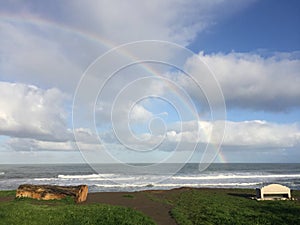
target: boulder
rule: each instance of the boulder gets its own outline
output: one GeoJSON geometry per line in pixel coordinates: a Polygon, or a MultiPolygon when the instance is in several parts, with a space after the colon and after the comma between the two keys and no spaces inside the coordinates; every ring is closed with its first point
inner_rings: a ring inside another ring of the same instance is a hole
{"type": "Polygon", "coordinates": [[[47,200],[62,199],[68,196],[73,198],[74,199],[76,203],[84,202],[86,200],[88,192],[88,186],[86,185],[72,186],[68,186],[46,185],[38,185],[24,184],[19,186],[16,193],[16,197],[19,198],[25,197],[42,200],[47,200]]]}

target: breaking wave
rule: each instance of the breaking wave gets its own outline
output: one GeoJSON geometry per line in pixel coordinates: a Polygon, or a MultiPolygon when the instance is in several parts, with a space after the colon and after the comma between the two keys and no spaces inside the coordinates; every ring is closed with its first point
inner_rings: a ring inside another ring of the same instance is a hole
{"type": "Polygon", "coordinates": [[[103,165],[103,174],[98,174],[85,165],[50,166],[42,166],[38,165],[28,166],[0,167],[0,190],[6,190],[15,189],[21,184],[27,183],[36,184],[67,185],[77,185],[84,184],[89,185],[89,192],[124,191],[157,190],[165,190],[182,187],[189,187],[204,188],[208,187],[217,188],[256,188],[269,183],[278,183],[289,187],[295,190],[300,190],[300,164],[270,164],[241,164],[213,165],[213,167],[205,171],[200,173],[197,164],[190,164],[177,173],[177,174],[166,179],[159,179],[166,177],[162,175],[152,174],[132,174],[117,167],[117,165],[103,165]],[[159,183],[154,181],[160,180],[159,183]]]}
{"type": "Polygon", "coordinates": [[[252,175],[241,175],[232,174],[228,175],[223,175],[199,176],[201,177],[193,176],[174,176],[173,179],[184,180],[191,180],[189,179],[198,180],[208,180],[227,179],[247,179],[266,178],[300,178],[300,174],[268,174],[258,175],[260,174],[252,175]]]}

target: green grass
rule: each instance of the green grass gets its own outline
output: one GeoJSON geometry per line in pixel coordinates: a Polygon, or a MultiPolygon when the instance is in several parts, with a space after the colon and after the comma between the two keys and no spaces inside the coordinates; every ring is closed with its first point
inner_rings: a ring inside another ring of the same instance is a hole
{"type": "Polygon", "coordinates": [[[123,197],[126,198],[134,198],[134,196],[130,194],[124,194],[123,197]]]}
{"type": "MultiPolygon", "coordinates": [[[[75,204],[71,199],[47,201],[42,201],[23,198],[25,199],[13,199],[15,200],[0,203],[0,224],[3,225],[99,225],[116,225],[114,224],[125,225],[155,224],[153,220],[139,212],[129,208],[123,207],[100,204],[75,204]]],[[[0,196],[5,197],[10,196],[14,196],[15,192],[12,191],[8,192],[0,192],[0,196]]]]}
{"type": "MultiPolygon", "coordinates": [[[[269,225],[300,225],[300,201],[260,201],[252,200],[248,197],[255,195],[254,190],[240,189],[183,189],[175,192],[167,192],[162,195],[150,193],[143,193],[151,200],[165,204],[172,208],[171,214],[179,225],[269,225]]],[[[0,203],[0,225],[58,225],[95,225],[99,224],[112,225],[135,224],[139,225],[148,224],[155,224],[153,220],[139,212],[129,208],[99,204],[75,204],[71,198],[68,198],[63,200],[41,201],[30,199],[16,199],[0,203]]],[[[15,191],[1,191],[0,197],[11,197],[15,196],[15,191]]],[[[292,196],[300,199],[300,191],[293,191],[292,196]]],[[[135,194],[125,194],[121,197],[128,198],[135,198],[135,194]]]]}
{"type": "Polygon", "coordinates": [[[8,191],[0,191],[0,197],[8,197],[15,196],[16,195],[16,191],[15,190],[12,190],[8,191]]]}
{"type": "MultiPolygon", "coordinates": [[[[233,189],[221,190],[211,190],[201,189],[199,190],[188,190],[170,197],[173,199],[173,207],[171,214],[180,225],[190,225],[194,224],[201,225],[233,225],[231,224],[240,225],[272,225],[281,225],[300,224],[300,205],[299,201],[258,201],[247,198],[255,193],[253,190],[237,190],[233,189]]],[[[299,195],[298,191],[295,196],[299,195]]]]}

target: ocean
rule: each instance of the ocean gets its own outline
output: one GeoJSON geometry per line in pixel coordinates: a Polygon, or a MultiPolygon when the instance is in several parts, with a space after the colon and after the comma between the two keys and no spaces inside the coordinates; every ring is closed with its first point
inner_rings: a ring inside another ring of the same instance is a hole
{"type": "MultiPolygon", "coordinates": [[[[51,165],[0,165],[0,190],[8,190],[15,189],[21,184],[42,184],[65,185],[71,185],[88,184],[90,192],[114,192],[123,191],[128,192],[144,190],[166,190],[180,187],[217,188],[255,188],[272,183],[277,183],[288,186],[293,190],[300,190],[300,164],[243,164],[236,163],[230,164],[226,163],[222,164],[212,164],[205,170],[201,172],[198,169],[198,164],[192,164],[190,163],[181,168],[175,175],[168,174],[130,174],[122,169],[118,169],[118,164],[105,164],[101,165],[102,173],[96,173],[88,164],[69,164],[63,165],[59,164],[51,165]],[[150,182],[153,180],[161,180],[158,182],[150,182]]],[[[165,164],[166,167],[173,165],[165,164]]]]}

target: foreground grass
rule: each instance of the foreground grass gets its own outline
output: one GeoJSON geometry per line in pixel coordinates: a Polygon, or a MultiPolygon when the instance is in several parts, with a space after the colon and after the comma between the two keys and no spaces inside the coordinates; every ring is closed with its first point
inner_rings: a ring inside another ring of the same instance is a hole
{"type": "MultiPolygon", "coordinates": [[[[269,225],[281,225],[300,224],[300,201],[257,201],[249,199],[250,196],[254,194],[253,190],[239,190],[231,189],[209,190],[205,189],[193,190],[194,189],[175,194],[167,199],[168,203],[173,205],[172,215],[180,225],[190,225],[194,224],[201,225],[233,225],[231,224],[240,225],[269,225]]],[[[295,198],[300,195],[299,191],[294,194],[295,198]]]]}
{"type": "MultiPolygon", "coordinates": [[[[171,213],[179,225],[247,225],[289,225],[291,224],[296,225],[300,224],[300,201],[259,201],[251,200],[249,197],[254,195],[254,190],[240,189],[180,189],[175,191],[165,192],[147,192],[143,193],[150,199],[167,205],[172,208],[171,213]]],[[[128,208],[112,206],[100,204],[74,204],[71,198],[59,201],[42,201],[27,199],[15,200],[0,202],[0,225],[27,225],[38,225],[43,224],[48,225],[65,225],[72,224],[77,225],[100,224],[111,225],[115,224],[119,225],[126,224],[155,224],[151,219],[136,211],[128,208]]],[[[0,192],[0,197],[13,199],[15,195],[15,191],[0,192]]],[[[139,194],[133,193],[123,195],[124,198],[137,199],[139,194]]],[[[300,191],[294,191],[292,195],[300,200],[300,191]]]]}
{"type": "Polygon", "coordinates": [[[14,197],[16,195],[16,191],[12,190],[8,191],[0,191],[0,197],[14,197]]]}
{"type": "MultiPolygon", "coordinates": [[[[14,200],[0,203],[0,224],[3,225],[67,225],[116,225],[114,224],[125,225],[155,224],[152,220],[141,213],[132,209],[122,207],[97,204],[82,205],[73,203],[72,199],[67,199],[59,201],[41,201],[29,199],[16,199],[14,200]]],[[[0,192],[0,196],[4,197],[15,196],[15,192],[13,191],[4,192],[0,192]]]]}

